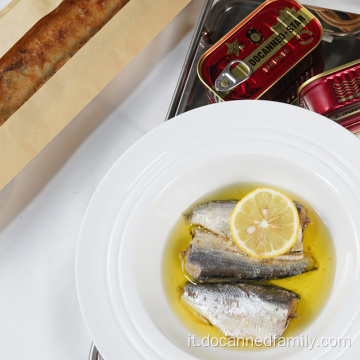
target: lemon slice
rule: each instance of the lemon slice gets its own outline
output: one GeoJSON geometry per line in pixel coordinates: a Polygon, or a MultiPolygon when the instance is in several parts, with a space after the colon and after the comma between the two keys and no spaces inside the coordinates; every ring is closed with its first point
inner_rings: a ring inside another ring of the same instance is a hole
{"type": "Polygon", "coordinates": [[[263,259],[275,257],[285,253],[293,246],[297,238],[299,229],[299,217],[298,212],[294,203],[288,196],[277,190],[264,187],[260,187],[247,194],[243,199],[238,202],[233,211],[230,220],[230,227],[233,238],[237,244],[244,252],[253,257],[263,259]]]}

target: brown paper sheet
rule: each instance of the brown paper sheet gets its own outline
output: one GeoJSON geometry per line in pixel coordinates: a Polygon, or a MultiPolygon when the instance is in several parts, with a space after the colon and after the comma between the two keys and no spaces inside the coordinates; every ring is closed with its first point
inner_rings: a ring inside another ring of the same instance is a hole
{"type": "MultiPolygon", "coordinates": [[[[58,134],[155,36],[192,0],[132,0],[116,15],[51,78],[13,115],[0,128],[0,190],[14,178],[18,172],[58,134]]],[[[1,57],[14,43],[42,17],[55,8],[62,1],[58,0],[15,0],[0,13],[0,34],[9,34],[5,39],[1,39],[0,48],[1,57]]]]}

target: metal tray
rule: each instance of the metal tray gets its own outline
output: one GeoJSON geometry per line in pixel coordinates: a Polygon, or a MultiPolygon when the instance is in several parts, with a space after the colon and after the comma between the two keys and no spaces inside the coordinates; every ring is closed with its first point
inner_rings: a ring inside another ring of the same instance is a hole
{"type": "MultiPolygon", "coordinates": [[[[203,53],[261,4],[264,0],[207,0],[205,4],[198,23],[175,90],[166,118],[167,121],[175,116],[185,112],[208,104],[208,102],[205,90],[197,75],[197,63],[203,53]]],[[[324,71],[328,70],[355,60],[360,58],[360,53],[359,49],[360,41],[357,37],[359,36],[360,30],[347,33],[342,32],[337,28],[333,27],[318,17],[322,24],[324,29],[324,36],[322,41],[324,64],[324,71]]],[[[337,12],[337,14],[344,17],[345,13],[337,12]]],[[[316,12],[309,10],[316,16],[316,12]]]]}

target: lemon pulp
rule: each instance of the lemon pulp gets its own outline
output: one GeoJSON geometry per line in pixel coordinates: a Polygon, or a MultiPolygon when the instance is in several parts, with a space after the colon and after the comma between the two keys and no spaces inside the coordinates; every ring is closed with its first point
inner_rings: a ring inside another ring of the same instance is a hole
{"type": "Polygon", "coordinates": [[[259,187],[252,191],[242,198],[234,208],[230,221],[230,227],[233,238],[239,247],[250,256],[263,259],[275,257],[283,254],[289,250],[294,244],[297,238],[299,229],[299,217],[298,212],[294,203],[287,195],[275,189],[263,187],[259,187]]]}

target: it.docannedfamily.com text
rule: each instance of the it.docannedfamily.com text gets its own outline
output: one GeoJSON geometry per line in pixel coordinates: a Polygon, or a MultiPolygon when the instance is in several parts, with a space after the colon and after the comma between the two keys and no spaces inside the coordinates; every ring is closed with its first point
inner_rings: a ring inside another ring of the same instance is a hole
{"type": "Polygon", "coordinates": [[[217,337],[212,337],[209,335],[198,339],[194,334],[188,334],[188,346],[191,347],[265,347],[291,347],[306,348],[311,350],[317,347],[339,347],[346,348],[351,347],[351,339],[347,337],[341,337],[337,338],[333,337],[328,338],[324,337],[318,338],[309,336],[305,334],[297,337],[279,337],[257,338],[239,338],[217,337]]]}

